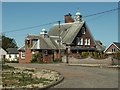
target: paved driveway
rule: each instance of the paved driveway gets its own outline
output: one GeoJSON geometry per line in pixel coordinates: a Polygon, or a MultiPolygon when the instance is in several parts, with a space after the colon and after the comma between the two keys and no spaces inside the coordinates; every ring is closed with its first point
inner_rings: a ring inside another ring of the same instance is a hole
{"type": "Polygon", "coordinates": [[[61,73],[64,77],[64,79],[60,84],[56,85],[53,87],[51,88],[118,88],[118,70],[114,68],[108,68],[90,67],[74,66],[69,66],[65,64],[8,64],[10,65],[18,67],[24,67],[35,68],[39,70],[39,69],[43,68],[55,70],[61,73]]]}

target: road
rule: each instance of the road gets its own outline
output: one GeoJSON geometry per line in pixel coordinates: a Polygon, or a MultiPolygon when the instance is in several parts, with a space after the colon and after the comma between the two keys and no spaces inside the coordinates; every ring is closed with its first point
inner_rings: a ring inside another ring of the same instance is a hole
{"type": "Polygon", "coordinates": [[[74,66],[69,66],[65,64],[9,64],[9,65],[17,67],[21,67],[36,68],[38,70],[44,68],[58,71],[59,72],[64,76],[64,80],[60,83],[52,87],[53,88],[118,88],[118,69],[112,68],[108,68],[102,67],[104,68],[96,67],[90,67],[74,66]]]}

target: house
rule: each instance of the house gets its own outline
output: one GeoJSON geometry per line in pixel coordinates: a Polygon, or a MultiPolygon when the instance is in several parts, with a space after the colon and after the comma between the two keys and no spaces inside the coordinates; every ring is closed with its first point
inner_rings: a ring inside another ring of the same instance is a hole
{"type": "Polygon", "coordinates": [[[113,42],[103,51],[107,54],[112,54],[118,52],[120,52],[120,42],[113,42]]]}
{"type": "Polygon", "coordinates": [[[6,60],[9,61],[18,61],[19,55],[17,48],[8,48],[7,50],[6,48],[7,54],[5,57],[6,60]]]}
{"type": "Polygon", "coordinates": [[[3,60],[5,60],[5,55],[6,57],[7,53],[3,48],[0,48],[0,62],[3,60]]]}
{"type": "Polygon", "coordinates": [[[100,52],[104,52],[105,48],[106,48],[100,40],[95,40],[96,44],[96,48],[97,50],[96,51],[100,52]]]}
{"type": "Polygon", "coordinates": [[[92,51],[97,51],[101,50],[101,46],[103,46],[99,44],[99,47],[97,47],[98,45],[95,40],[87,25],[85,21],[83,21],[82,16],[79,11],[75,14],[75,15],[74,19],[70,13],[64,16],[65,20],[65,23],[57,24],[53,25],[48,32],[44,29],[42,29],[39,35],[30,35],[28,34],[25,39],[25,45],[17,50],[19,50],[19,62],[22,63],[29,63],[32,59],[32,55],[37,52],[42,53],[43,55],[43,61],[48,62],[52,62],[50,61],[54,60],[59,57],[59,53],[60,51],[61,55],[65,55],[66,52],[71,53],[80,53],[84,51],[89,52],[87,51],[94,52],[92,51]]]}
{"type": "MultiPolygon", "coordinates": [[[[47,35],[47,33],[45,29],[43,29],[40,34],[41,35],[27,35],[27,36],[25,40],[25,45],[22,45],[24,46],[18,49],[19,53],[19,62],[22,63],[27,63],[31,61],[32,59],[32,55],[36,53],[37,52],[42,53],[43,55],[43,61],[46,62],[51,62],[52,58],[53,60],[57,58],[58,57],[57,53],[58,55],[58,45],[54,42],[56,41],[51,40],[53,39],[51,38],[47,35]]],[[[61,49],[65,49],[65,47],[61,45],[60,47],[62,47],[59,49],[63,50],[61,49]]]]}

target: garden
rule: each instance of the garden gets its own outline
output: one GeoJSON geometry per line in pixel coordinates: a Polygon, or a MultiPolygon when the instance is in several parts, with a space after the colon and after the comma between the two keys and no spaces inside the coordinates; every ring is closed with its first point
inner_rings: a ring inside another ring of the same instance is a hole
{"type": "Polygon", "coordinates": [[[14,88],[42,88],[54,82],[55,81],[59,80],[60,76],[60,74],[58,72],[44,69],[39,70],[41,71],[36,71],[35,69],[27,68],[16,68],[6,65],[2,65],[2,85],[3,89],[14,88]]]}

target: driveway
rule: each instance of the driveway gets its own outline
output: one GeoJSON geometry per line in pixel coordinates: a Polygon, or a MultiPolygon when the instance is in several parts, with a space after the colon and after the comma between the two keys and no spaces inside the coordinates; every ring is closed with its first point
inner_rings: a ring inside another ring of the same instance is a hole
{"type": "Polygon", "coordinates": [[[18,67],[22,67],[35,68],[38,70],[41,70],[39,69],[44,68],[58,71],[59,72],[64,76],[64,80],[60,83],[50,88],[118,88],[118,69],[112,68],[108,68],[102,67],[104,68],[96,67],[90,67],[74,66],[69,66],[65,64],[15,64],[9,63],[9,65],[18,67]]]}

